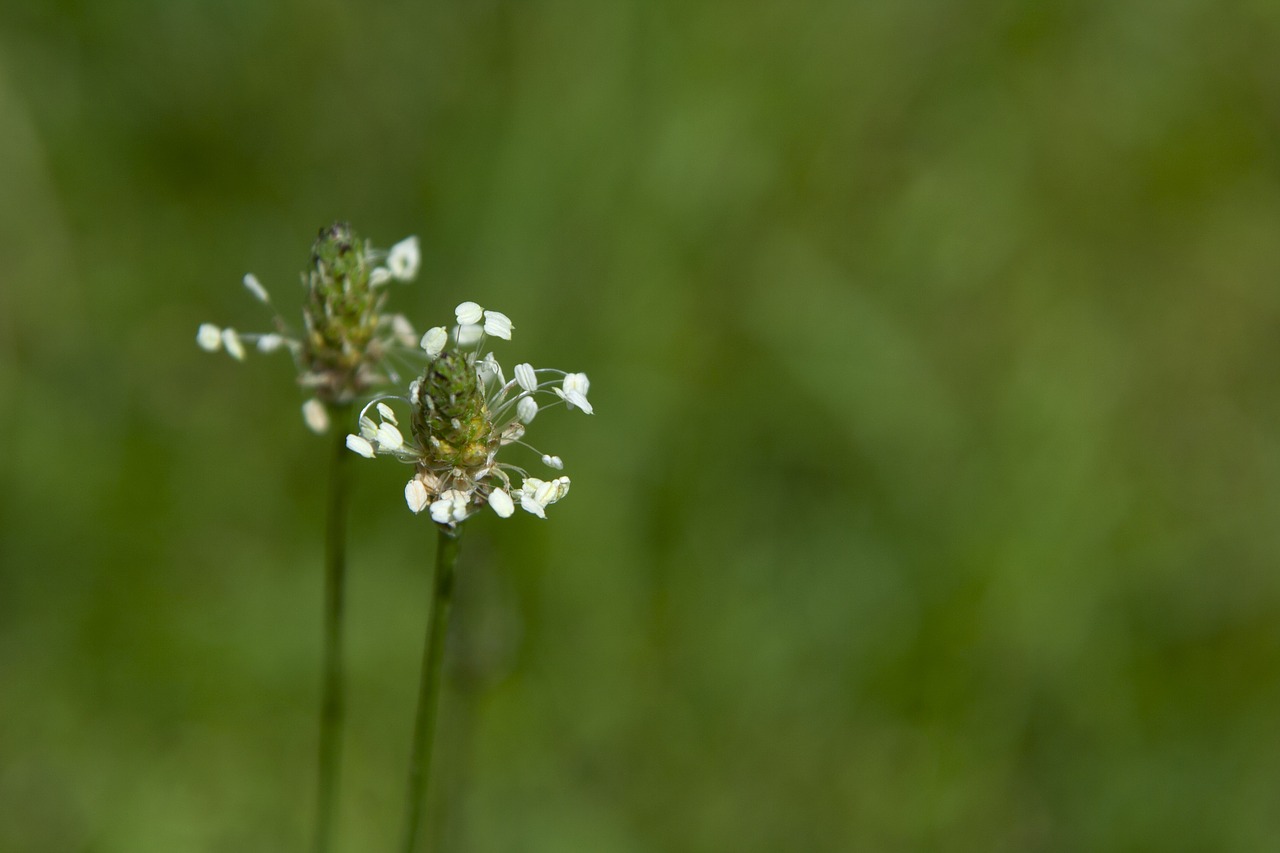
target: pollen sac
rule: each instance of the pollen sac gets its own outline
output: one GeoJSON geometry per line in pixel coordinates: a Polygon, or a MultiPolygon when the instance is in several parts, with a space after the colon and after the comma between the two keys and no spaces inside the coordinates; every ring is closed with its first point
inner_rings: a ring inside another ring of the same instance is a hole
{"type": "Polygon", "coordinates": [[[419,445],[427,451],[430,466],[475,469],[487,463],[492,444],[497,442],[490,413],[479,385],[475,366],[467,356],[454,349],[442,353],[430,363],[417,385],[412,428],[419,445]]]}

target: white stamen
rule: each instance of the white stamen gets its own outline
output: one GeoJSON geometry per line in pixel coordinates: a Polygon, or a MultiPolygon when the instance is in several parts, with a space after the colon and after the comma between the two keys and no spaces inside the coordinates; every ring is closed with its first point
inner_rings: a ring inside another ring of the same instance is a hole
{"type": "Polygon", "coordinates": [[[401,281],[409,281],[416,277],[419,268],[421,256],[419,242],[417,236],[411,236],[397,243],[390,249],[387,260],[387,266],[392,276],[401,281]]]}
{"type": "Polygon", "coordinates": [[[505,490],[497,489],[490,493],[489,498],[489,505],[500,518],[509,518],[514,513],[514,504],[509,494],[505,490]]]}
{"type": "Polygon", "coordinates": [[[556,387],[555,393],[563,399],[569,409],[580,408],[587,414],[593,414],[593,408],[591,404],[583,394],[574,388],[566,391],[556,387]]]}
{"type": "Polygon", "coordinates": [[[478,324],[485,313],[479,304],[474,302],[468,301],[459,304],[454,311],[458,325],[465,326],[478,324]]]}
{"type": "Polygon", "coordinates": [[[403,314],[394,314],[391,319],[393,333],[399,342],[406,347],[413,347],[418,339],[415,331],[409,320],[403,314]]]}
{"type": "Polygon", "coordinates": [[[390,423],[383,422],[377,427],[376,439],[381,449],[394,451],[402,447],[404,443],[403,437],[397,427],[390,423]]]}
{"type": "Polygon", "coordinates": [[[443,327],[434,327],[426,332],[422,338],[420,344],[422,349],[432,356],[437,356],[442,351],[448,340],[448,331],[443,327]]]}
{"type": "Polygon", "coordinates": [[[483,328],[479,325],[471,324],[469,325],[463,325],[456,328],[456,338],[458,346],[463,347],[471,346],[477,343],[483,336],[483,328]]]}
{"type": "Polygon", "coordinates": [[[415,477],[408,482],[405,488],[405,496],[406,502],[411,510],[416,514],[420,513],[427,505],[430,500],[430,494],[422,481],[415,477]]]}
{"type": "Polygon", "coordinates": [[[536,401],[531,397],[528,396],[520,398],[516,405],[517,415],[519,419],[526,424],[530,423],[537,415],[539,407],[536,401]]]}
{"type": "Polygon", "coordinates": [[[302,411],[305,423],[315,434],[323,434],[328,431],[330,424],[329,416],[326,408],[320,400],[313,398],[306,401],[302,406],[302,411]]]}
{"type": "Polygon", "coordinates": [[[525,391],[532,392],[536,389],[537,381],[535,371],[529,363],[524,363],[515,365],[514,372],[514,377],[521,388],[525,391]]]}
{"type": "Polygon", "coordinates": [[[221,348],[222,340],[222,334],[220,328],[212,324],[204,323],[198,329],[196,339],[197,345],[202,349],[208,352],[216,352],[221,348]]]}
{"type": "Polygon", "coordinates": [[[242,361],[245,357],[245,351],[242,343],[236,331],[230,328],[222,329],[222,341],[223,345],[229,354],[238,361],[242,361]]]}
{"type": "Polygon", "coordinates": [[[377,410],[384,420],[386,420],[393,424],[398,424],[398,421],[393,410],[386,404],[382,402],[378,402],[376,406],[377,410]]]}
{"type": "Polygon", "coordinates": [[[349,434],[346,439],[346,445],[349,449],[366,458],[374,458],[375,454],[374,448],[370,442],[364,438],[353,434],[349,434]]]}
{"type": "Polygon", "coordinates": [[[491,336],[507,340],[511,339],[513,327],[511,320],[504,314],[494,311],[483,311],[485,321],[484,326],[485,333],[491,336]]]}
{"type": "Polygon", "coordinates": [[[243,278],[243,284],[258,300],[265,304],[269,304],[270,300],[267,292],[255,275],[252,273],[247,273],[243,278]]]}

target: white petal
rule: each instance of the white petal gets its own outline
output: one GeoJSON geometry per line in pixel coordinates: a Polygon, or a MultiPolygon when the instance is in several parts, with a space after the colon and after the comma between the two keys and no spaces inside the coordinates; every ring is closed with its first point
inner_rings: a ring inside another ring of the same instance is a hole
{"type": "Polygon", "coordinates": [[[483,329],[480,325],[472,324],[457,327],[456,332],[456,336],[457,342],[460,347],[466,347],[471,346],[478,342],[483,335],[483,329]]]}
{"type": "Polygon", "coordinates": [[[257,341],[257,347],[260,352],[269,353],[276,351],[283,344],[283,336],[273,333],[260,335],[257,341]]]}
{"type": "Polygon", "coordinates": [[[486,334],[506,340],[511,340],[513,326],[511,320],[504,314],[494,311],[484,311],[484,329],[486,334]]]}
{"type": "Polygon", "coordinates": [[[421,512],[427,505],[430,499],[430,495],[424,484],[416,477],[408,482],[405,488],[405,496],[406,502],[411,510],[416,514],[421,512]]]}
{"type": "Polygon", "coordinates": [[[387,261],[387,266],[394,277],[401,281],[409,281],[416,277],[420,263],[420,248],[417,236],[411,236],[397,243],[390,249],[387,261]]]}
{"type": "Polygon", "coordinates": [[[267,292],[253,273],[247,273],[243,278],[243,284],[259,301],[269,304],[270,300],[267,292]]]}
{"type": "Polygon", "coordinates": [[[434,327],[426,332],[422,338],[420,344],[422,349],[426,351],[429,355],[436,356],[442,351],[448,340],[448,331],[443,327],[434,327]]]}
{"type": "Polygon", "coordinates": [[[479,304],[468,301],[460,304],[456,307],[455,312],[458,324],[464,326],[478,324],[485,313],[479,304]]]}
{"type": "Polygon", "coordinates": [[[505,490],[497,489],[489,494],[489,505],[500,518],[509,518],[514,513],[514,504],[509,494],[505,490]]]}
{"type": "Polygon", "coordinates": [[[237,332],[230,328],[222,329],[222,339],[223,345],[229,354],[237,360],[243,361],[245,354],[245,350],[237,332]]]}
{"type": "Polygon", "coordinates": [[[378,426],[376,437],[381,450],[396,450],[402,447],[404,443],[403,436],[394,424],[384,422],[378,426]]]}
{"type": "Polygon", "coordinates": [[[374,449],[369,441],[360,436],[349,434],[346,439],[346,445],[349,449],[366,458],[372,458],[376,455],[374,449]]]}
{"type": "Polygon", "coordinates": [[[197,345],[202,349],[208,352],[215,352],[220,349],[222,341],[221,329],[213,324],[205,323],[198,328],[196,339],[197,345]]]}
{"type": "Polygon", "coordinates": [[[322,402],[314,398],[305,402],[302,406],[302,413],[307,426],[314,432],[318,434],[324,434],[329,430],[330,420],[326,408],[322,402]]]}
{"type": "Polygon", "coordinates": [[[361,416],[359,420],[359,426],[360,434],[367,440],[372,441],[376,440],[377,432],[377,424],[370,418],[366,416],[361,416]]]}
{"type": "Polygon", "coordinates": [[[382,402],[378,402],[376,406],[377,410],[384,420],[388,421],[393,424],[398,424],[398,421],[392,409],[386,404],[382,402]]]}
{"type": "Polygon", "coordinates": [[[376,267],[370,271],[369,280],[369,287],[378,287],[388,282],[392,279],[392,272],[384,267],[376,267]]]}
{"type": "Polygon", "coordinates": [[[590,384],[589,380],[585,373],[570,373],[565,376],[562,386],[565,393],[575,389],[585,397],[588,393],[590,384]]]}
{"type": "Polygon", "coordinates": [[[563,463],[560,457],[544,454],[542,457],[543,464],[555,470],[563,470],[563,463]]]}
{"type": "Polygon", "coordinates": [[[531,392],[535,390],[537,385],[537,381],[535,371],[529,363],[523,363],[515,366],[514,371],[514,375],[517,382],[522,389],[526,391],[531,392]]]}
{"type": "Polygon", "coordinates": [[[518,419],[527,424],[531,422],[538,413],[539,407],[536,401],[531,397],[521,397],[516,406],[518,419]]]}

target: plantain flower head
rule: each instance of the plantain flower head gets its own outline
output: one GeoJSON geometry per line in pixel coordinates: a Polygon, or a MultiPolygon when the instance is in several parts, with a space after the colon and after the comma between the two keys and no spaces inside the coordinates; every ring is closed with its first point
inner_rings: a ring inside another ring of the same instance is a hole
{"type": "MultiPolygon", "coordinates": [[[[346,405],[400,379],[393,363],[408,354],[418,355],[416,333],[406,317],[385,312],[389,281],[413,281],[421,263],[417,237],[406,238],[385,251],[371,247],[343,222],[321,230],[313,246],[310,269],[303,273],[304,298],[301,330],[293,329],[275,312],[273,332],[247,334],[205,322],[197,329],[196,345],[209,352],[224,350],[238,361],[244,360],[250,346],[265,354],[287,349],[296,364],[299,385],[313,396],[301,406],[305,424],[318,434],[328,431],[330,407],[346,405]]],[[[260,302],[272,308],[271,296],[254,274],[245,274],[242,284],[260,302]]]]}
{"type": "Polygon", "coordinates": [[[542,409],[559,406],[594,413],[586,395],[590,384],[584,374],[516,364],[510,380],[494,355],[485,348],[490,337],[510,340],[515,325],[504,313],[486,310],[472,301],[458,305],[453,327],[436,326],[425,333],[419,344],[429,359],[425,371],[410,383],[405,396],[384,395],[369,403],[360,414],[357,433],[347,435],[347,448],[368,459],[383,455],[413,466],[414,472],[404,490],[406,503],[415,514],[426,511],[435,523],[452,528],[486,505],[501,518],[513,516],[516,506],[543,519],[547,507],[568,495],[570,481],[566,475],[543,481],[507,459],[513,446],[523,447],[553,471],[563,470],[562,458],[540,452],[524,441],[526,427],[542,409]]]}

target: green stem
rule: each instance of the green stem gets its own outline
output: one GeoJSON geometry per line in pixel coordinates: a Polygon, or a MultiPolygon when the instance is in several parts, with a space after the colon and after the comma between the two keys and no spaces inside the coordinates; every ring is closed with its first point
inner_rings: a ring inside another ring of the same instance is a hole
{"type": "Polygon", "coordinates": [[[402,850],[407,853],[416,851],[427,797],[440,685],[443,656],[454,583],[455,566],[460,546],[460,529],[450,530],[438,526],[436,566],[429,621],[422,663],[414,734],[410,760],[406,819],[402,850]]]}
{"type": "Polygon", "coordinates": [[[323,648],[323,678],[320,717],[317,806],[314,850],[318,853],[328,853],[331,847],[335,813],[335,801],[340,775],[342,734],[344,714],[342,649],[345,576],[345,546],[349,480],[345,434],[337,429],[331,457],[329,496],[326,513],[323,648]]]}

